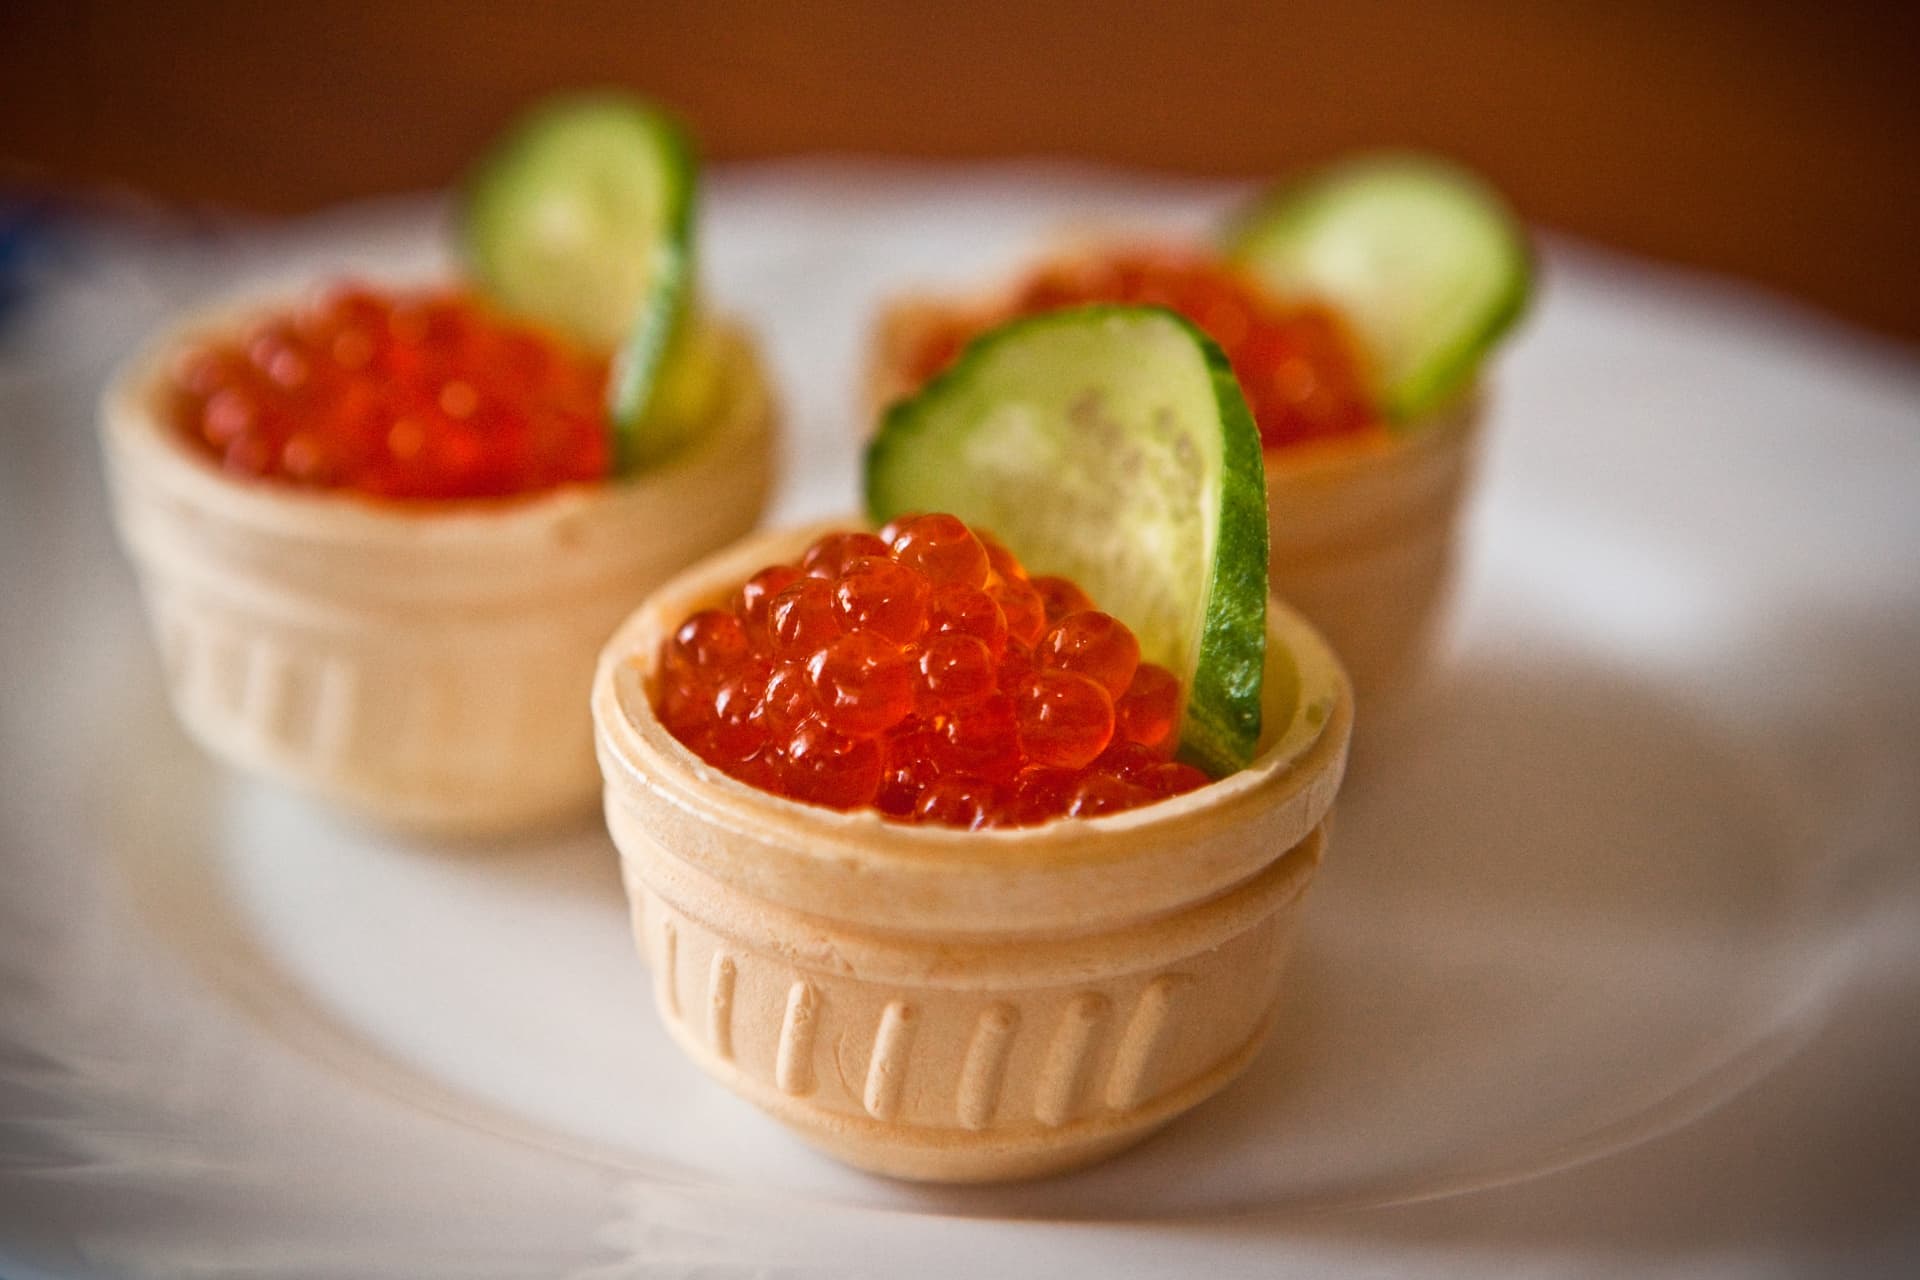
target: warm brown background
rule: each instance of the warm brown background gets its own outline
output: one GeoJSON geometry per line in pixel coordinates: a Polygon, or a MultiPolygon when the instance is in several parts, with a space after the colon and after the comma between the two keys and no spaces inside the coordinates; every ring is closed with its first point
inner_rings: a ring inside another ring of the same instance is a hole
{"type": "Polygon", "coordinates": [[[529,96],[578,83],[628,83],[677,105],[717,159],[831,150],[931,156],[1074,155],[1197,173],[1263,174],[1360,145],[1404,143],[1447,149],[1488,172],[1530,217],[1638,251],[1747,275],[1887,331],[1920,338],[1920,95],[1920,4],[1690,0],[1363,0],[1315,5],[976,0],[800,5],[573,0],[521,5],[463,0],[384,4],[0,0],[0,173],[55,187],[125,186],[164,198],[291,212],[363,194],[443,184],[529,96]]]}

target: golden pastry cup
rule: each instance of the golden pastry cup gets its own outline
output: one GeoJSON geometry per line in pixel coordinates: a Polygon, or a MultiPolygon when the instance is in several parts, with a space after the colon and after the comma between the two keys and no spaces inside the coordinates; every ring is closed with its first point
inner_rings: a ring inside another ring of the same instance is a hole
{"type": "Polygon", "coordinates": [[[674,458],[634,478],[507,499],[402,503],[234,478],[190,446],[167,421],[168,374],[184,351],[298,302],[292,294],[270,303],[227,306],[170,327],[114,376],[103,397],[101,428],[115,523],[136,572],[177,715],[194,740],[237,769],[273,778],[385,824],[433,834],[480,837],[588,813],[600,785],[584,701],[605,634],[668,575],[753,528],[769,491],[775,411],[763,367],[746,334],[729,323],[718,326],[724,373],[712,426],[674,458]]]}
{"type": "Polygon", "coordinates": [[[1249,1062],[1272,1028],[1283,969],[1346,760],[1353,704],[1340,662],[1307,623],[1280,603],[1270,604],[1265,735],[1253,766],[1187,795],[1110,817],[979,832],[898,824],[873,811],[835,812],[762,792],[707,765],[667,734],[649,699],[660,643],[690,611],[717,603],[758,567],[791,559],[830,525],[760,535],[685,572],[650,597],[604,648],[592,696],[609,828],[620,851],[636,940],[653,971],[656,1007],[675,1041],[701,1069],[829,1154],[863,1169],[909,1179],[970,1183],[1025,1178],[1083,1165],[1130,1144],[1222,1088],[1249,1062]]]}
{"type": "MultiPolygon", "coordinates": [[[[1312,620],[1340,656],[1363,703],[1372,704],[1413,673],[1438,618],[1454,573],[1458,524],[1483,415],[1480,395],[1474,392],[1402,431],[1266,451],[1265,464],[1269,517],[1271,590],[1312,620]]],[[[885,407],[916,389],[911,363],[929,333],[960,316],[973,315],[984,324],[1007,309],[1005,297],[995,294],[959,299],[906,298],[885,308],[874,331],[867,374],[867,406],[875,422],[885,407]]]]}

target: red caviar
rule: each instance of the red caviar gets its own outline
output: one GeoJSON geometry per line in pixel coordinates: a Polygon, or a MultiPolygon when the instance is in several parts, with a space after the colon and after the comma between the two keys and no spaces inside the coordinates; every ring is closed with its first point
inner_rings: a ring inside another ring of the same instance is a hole
{"type": "Polygon", "coordinates": [[[612,462],[603,402],[607,371],[606,358],[572,349],[544,332],[495,314],[470,295],[455,290],[394,294],[344,286],[301,309],[268,317],[237,337],[212,341],[188,352],[174,371],[172,405],[173,425],[189,443],[230,471],[306,488],[345,489],[392,499],[460,499],[520,494],[605,478],[612,462]]]}
{"type": "Polygon", "coordinates": [[[1065,578],[1029,578],[1009,552],[948,514],[896,520],[879,534],[835,532],[815,542],[794,565],[770,565],[749,578],[724,607],[696,611],[664,642],[658,664],[657,713],[674,737],[726,772],[777,794],[841,809],[873,807],[901,821],[963,827],[1014,826],[1115,812],[1194,789],[1208,780],[1199,770],[1173,761],[1180,682],[1165,668],[1142,661],[1136,637],[1065,578]]]}
{"type": "Polygon", "coordinates": [[[1364,431],[1379,424],[1379,415],[1364,387],[1363,360],[1340,318],[1322,305],[1283,303],[1266,295],[1258,285],[1226,264],[1195,253],[1158,248],[1128,248],[1097,257],[1077,258],[1041,268],[1022,285],[1002,315],[960,317],[929,334],[911,363],[914,380],[921,383],[948,365],[971,338],[1011,316],[1031,315],[1094,302],[1154,304],[1170,307],[1204,330],[1223,350],[1233,367],[1268,449],[1364,431]]]}

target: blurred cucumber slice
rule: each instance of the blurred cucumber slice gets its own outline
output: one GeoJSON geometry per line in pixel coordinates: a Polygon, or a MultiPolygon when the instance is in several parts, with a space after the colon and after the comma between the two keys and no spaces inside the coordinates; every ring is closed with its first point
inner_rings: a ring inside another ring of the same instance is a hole
{"type": "Polygon", "coordinates": [[[701,375],[673,367],[696,359],[701,343],[692,335],[693,231],[697,165],[689,138],[671,118],[645,101],[613,93],[560,99],[536,108],[482,159],[469,183],[460,221],[468,268],[487,295],[506,310],[537,320],[583,344],[615,353],[607,397],[620,469],[646,464],[671,451],[689,429],[684,382],[701,375]]]}
{"type": "Polygon", "coordinates": [[[1469,384],[1490,346],[1522,315],[1532,285],[1532,261],[1524,232],[1499,195],[1474,175],[1439,159],[1415,155],[1382,155],[1349,160],[1277,188],[1253,207],[1228,233],[1226,252],[1281,297],[1315,297],[1336,307],[1367,350],[1376,394],[1391,422],[1415,421],[1469,384]]]}

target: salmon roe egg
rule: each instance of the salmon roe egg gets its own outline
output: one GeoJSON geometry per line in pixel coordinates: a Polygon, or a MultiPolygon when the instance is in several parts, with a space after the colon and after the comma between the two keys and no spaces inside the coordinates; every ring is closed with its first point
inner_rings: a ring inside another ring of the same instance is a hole
{"type": "Polygon", "coordinates": [[[994,573],[1002,578],[1026,581],[1028,576],[1024,568],[1008,549],[990,535],[979,534],[980,540],[987,551],[990,565],[994,573]]]}
{"type": "Polygon", "coordinates": [[[1144,772],[1162,762],[1164,758],[1154,750],[1142,744],[1124,738],[1117,733],[1107,747],[1089,768],[1096,771],[1109,773],[1134,782],[1144,772]]]}
{"type": "Polygon", "coordinates": [[[1030,647],[1038,641],[1046,626],[1044,603],[1038,591],[1023,578],[1003,578],[990,585],[989,592],[1005,619],[1009,637],[1024,646],[1030,647]]]}
{"type": "Polygon", "coordinates": [[[1193,790],[1205,785],[1209,779],[1202,771],[1191,765],[1181,762],[1168,761],[1150,767],[1135,775],[1133,780],[1158,797],[1167,797],[1193,790]]]}
{"type": "Polygon", "coordinates": [[[901,645],[917,639],[927,624],[928,579],[907,566],[881,555],[859,556],[846,566],[834,583],[833,596],[840,624],[847,629],[873,631],[901,645]]]}
{"type": "Polygon", "coordinates": [[[874,802],[876,807],[890,816],[904,818],[912,815],[924,790],[942,775],[945,761],[943,741],[939,733],[926,726],[925,721],[909,721],[910,728],[890,734],[885,741],[886,758],[882,784],[874,802]]]}
{"type": "Polygon", "coordinates": [[[796,663],[776,664],[767,677],[757,706],[752,714],[770,738],[791,734],[815,716],[818,705],[814,697],[812,683],[804,666],[796,663]]]}
{"type": "Polygon", "coordinates": [[[1044,669],[1055,669],[1083,674],[1101,685],[1114,700],[1126,693],[1139,666],[1140,646],[1132,631],[1111,615],[1091,610],[1070,613],[1053,624],[1035,647],[1035,661],[1044,669]]]}
{"type": "Polygon", "coordinates": [[[881,531],[833,533],[812,544],[797,564],[769,566],[748,578],[723,606],[695,611],[661,644],[654,702],[663,727],[703,759],[747,783],[799,801],[841,809],[869,807],[900,821],[977,829],[1117,812],[1205,785],[1205,774],[1171,760],[1181,690],[1171,672],[1141,660],[1133,633],[1064,578],[1030,577],[1006,548],[949,515],[903,517],[881,531]]]}
{"type": "Polygon", "coordinates": [[[996,659],[1006,650],[1008,639],[1007,621],[997,602],[983,590],[966,586],[951,585],[937,588],[930,596],[928,610],[928,631],[936,635],[967,635],[979,640],[996,659]]]}
{"type": "Polygon", "coordinates": [[[800,570],[791,566],[775,565],[762,570],[755,574],[742,585],[733,602],[733,610],[741,619],[748,635],[756,641],[764,642],[767,632],[769,607],[773,597],[802,577],[800,570]]]}
{"type": "Polygon", "coordinates": [[[853,560],[863,556],[887,556],[891,548],[876,535],[863,532],[839,532],[826,535],[809,547],[802,557],[801,568],[807,576],[828,579],[836,578],[853,560]]]}
{"type": "Polygon", "coordinates": [[[184,354],[174,372],[169,396],[172,426],[187,443],[231,472],[303,488],[350,490],[393,500],[503,497],[605,479],[612,464],[610,438],[603,406],[608,361],[489,309],[477,297],[455,290],[394,294],[348,285],[300,309],[264,318],[240,334],[210,340],[184,354]]]}
{"type": "Polygon", "coordinates": [[[912,811],[915,820],[972,829],[987,825],[1000,808],[999,790],[992,783],[962,775],[939,778],[923,790],[912,811]]]}
{"type": "Polygon", "coordinates": [[[767,606],[767,627],[770,648],[776,656],[804,655],[812,653],[838,636],[841,629],[832,586],[821,577],[805,577],[797,580],[772,597],[767,606]]]}
{"type": "Polygon", "coordinates": [[[890,543],[893,554],[902,566],[919,571],[931,583],[941,585],[952,584],[978,588],[986,583],[991,567],[986,549],[968,527],[955,516],[938,513],[914,517],[901,523],[894,531],[890,543]]]}
{"type": "Polygon", "coordinates": [[[923,715],[936,715],[971,705],[992,693],[996,685],[996,665],[993,655],[984,643],[976,637],[962,634],[932,636],[921,649],[917,661],[918,675],[916,710],[923,715]]]}
{"type": "Polygon", "coordinates": [[[997,692],[969,706],[953,709],[940,718],[942,743],[936,754],[951,771],[994,780],[1010,779],[1022,762],[1015,705],[1007,694],[997,692]]]}
{"type": "Polygon", "coordinates": [[[1029,825],[1065,814],[1069,797],[1082,775],[1078,771],[1042,765],[1031,765],[1021,769],[1013,780],[1007,816],[1012,825],[1029,825]]]}
{"type": "Polygon", "coordinates": [[[1077,585],[1063,577],[1043,575],[1031,578],[1031,584],[1041,597],[1045,617],[1049,623],[1056,622],[1069,614],[1094,609],[1092,601],[1077,585]]]}
{"type": "Polygon", "coordinates": [[[852,738],[872,737],[900,722],[913,708],[914,696],[912,669],[900,646],[871,631],[851,631],[816,651],[805,665],[822,719],[835,731],[852,738]]]}
{"type": "Polygon", "coordinates": [[[723,682],[713,695],[712,706],[713,714],[709,736],[711,753],[708,757],[718,763],[743,762],[752,759],[765,745],[769,736],[767,725],[755,716],[760,704],[760,696],[767,683],[767,674],[743,671],[723,682]]]}
{"type": "Polygon", "coordinates": [[[710,609],[695,614],[682,623],[668,643],[663,664],[668,675],[685,683],[718,683],[747,657],[748,649],[745,628],[736,614],[728,610],[710,609]]]}
{"type": "Polygon", "coordinates": [[[1165,668],[1153,663],[1141,663],[1124,693],[1115,703],[1116,727],[1126,738],[1150,748],[1164,747],[1171,752],[1173,733],[1180,708],[1180,692],[1178,680],[1165,668]]]}
{"type": "Polygon", "coordinates": [[[1141,789],[1112,773],[1093,773],[1079,780],[1068,795],[1067,814],[1076,817],[1090,817],[1122,810],[1144,803],[1146,796],[1141,789]]]}
{"type": "Polygon", "coordinates": [[[773,775],[784,791],[797,800],[845,810],[870,804],[878,790],[884,770],[884,754],[878,742],[870,738],[850,738],[839,734],[818,721],[808,722],[796,730],[774,767],[773,775]]]}
{"type": "Polygon", "coordinates": [[[1068,768],[1078,768],[1089,764],[1106,748],[1115,726],[1111,698],[1100,684],[1086,676],[1067,671],[1042,669],[1028,673],[1015,686],[1014,695],[1018,736],[1026,756],[1035,762],[1068,768]]]}

